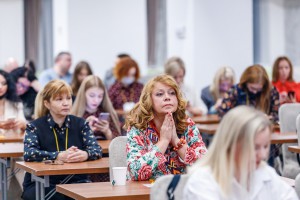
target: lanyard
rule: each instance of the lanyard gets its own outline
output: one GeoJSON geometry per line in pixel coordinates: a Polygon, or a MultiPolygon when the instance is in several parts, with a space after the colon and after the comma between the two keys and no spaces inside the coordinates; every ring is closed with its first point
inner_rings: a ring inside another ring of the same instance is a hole
{"type": "MultiPolygon", "coordinates": [[[[57,151],[60,152],[58,142],[57,135],[55,130],[53,127],[53,131],[55,138],[56,143],[57,151]]],[[[66,128],[66,137],[65,150],[67,150],[68,142],[68,128],[66,128]]]]}

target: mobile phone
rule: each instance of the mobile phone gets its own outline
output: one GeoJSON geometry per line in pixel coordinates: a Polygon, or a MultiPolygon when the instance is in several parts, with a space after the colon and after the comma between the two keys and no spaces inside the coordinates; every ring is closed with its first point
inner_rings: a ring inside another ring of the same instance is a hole
{"type": "Polygon", "coordinates": [[[288,97],[294,97],[295,96],[295,92],[293,91],[289,91],[288,93],[288,97]]]}
{"type": "Polygon", "coordinates": [[[110,114],[108,113],[100,113],[98,119],[100,120],[104,120],[108,121],[110,114]]]}

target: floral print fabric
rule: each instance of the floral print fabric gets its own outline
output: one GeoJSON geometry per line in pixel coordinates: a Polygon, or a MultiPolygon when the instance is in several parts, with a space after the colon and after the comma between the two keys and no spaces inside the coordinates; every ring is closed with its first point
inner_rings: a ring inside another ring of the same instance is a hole
{"type": "Polygon", "coordinates": [[[181,174],[185,172],[185,167],[194,163],[197,159],[202,157],[207,151],[205,145],[199,132],[193,121],[189,118],[187,119],[188,125],[184,133],[178,135],[179,138],[183,138],[186,140],[188,147],[186,151],[185,158],[182,160],[177,152],[173,150],[173,147],[170,143],[164,155],[160,150],[155,144],[159,141],[158,133],[151,123],[149,123],[145,131],[132,127],[128,130],[127,135],[128,140],[126,149],[127,155],[128,179],[135,180],[144,180],[155,179],[163,175],[170,174],[181,174]]]}

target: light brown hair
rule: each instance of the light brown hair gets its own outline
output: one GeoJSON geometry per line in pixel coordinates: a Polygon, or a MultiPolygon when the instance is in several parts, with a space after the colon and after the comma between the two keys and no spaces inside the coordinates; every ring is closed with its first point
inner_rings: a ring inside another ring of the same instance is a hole
{"type": "Polygon", "coordinates": [[[74,95],[77,96],[78,89],[79,89],[81,82],[79,82],[78,77],[78,76],[80,73],[82,69],[86,69],[88,73],[88,75],[89,75],[93,74],[92,70],[89,64],[90,63],[84,62],[86,61],[82,61],[78,63],[75,68],[72,79],[71,86],[72,90],[74,95]]]}
{"type": "Polygon", "coordinates": [[[256,64],[249,67],[245,70],[241,76],[239,84],[240,87],[247,91],[248,91],[247,84],[248,83],[258,83],[263,85],[263,86],[260,97],[256,99],[256,108],[260,109],[262,111],[267,114],[270,112],[270,107],[271,101],[270,97],[272,86],[272,85],[268,77],[266,70],[260,65],[256,64]]]}
{"type": "Polygon", "coordinates": [[[294,82],[293,75],[293,66],[289,58],[285,56],[280,56],[282,57],[278,57],[275,61],[273,65],[272,76],[272,82],[277,82],[279,79],[279,64],[282,60],[286,60],[288,63],[290,67],[290,73],[287,81],[289,81],[294,82]]]}
{"type": "Polygon", "coordinates": [[[108,95],[107,91],[102,81],[98,76],[94,75],[90,75],[84,79],[80,87],[76,98],[71,112],[74,115],[79,117],[83,117],[84,113],[85,112],[87,103],[86,98],[86,92],[89,88],[96,87],[101,88],[104,92],[103,100],[99,106],[100,107],[101,107],[104,112],[106,112],[110,113],[110,116],[118,133],[120,134],[120,126],[117,114],[113,107],[108,95]]]}
{"type": "Polygon", "coordinates": [[[133,126],[141,130],[145,130],[147,128],[147,124],[154,118],[154,113],[152,105],[153,105],[151,95],[156,83],[158,82],[166,85],[174,89],[175,91],[178,102],[177,110],[173,113],[173,117],[176,125],[176,129],[178,133],[183,133],[187,126],[185,110],[186,106],[186,101],[185,101],[175,80],[171,76],[163,74],[165,75],[160,75],[153,78],[149,81],[147,83],[144,87],[141,94],[139,101],[129,113],[126,118],[125,127],[126,128],[133,126]]]}

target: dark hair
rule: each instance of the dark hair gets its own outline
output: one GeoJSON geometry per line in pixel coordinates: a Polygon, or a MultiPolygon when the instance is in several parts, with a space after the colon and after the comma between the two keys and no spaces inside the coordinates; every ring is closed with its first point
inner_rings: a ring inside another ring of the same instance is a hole
{"type": "Polygon", "coordinates": [[[79,82],[77,76],[78,78],[78,73],[79,75],[82,69],[86,69],[88,73],[88,75],[92,75],[93,73],[91,68],[88,62],[82,61],[78,63],[75,68],[72,79],[71,86],[74,96],[76,96],[78,91],[81,84],[81,82],[79,82]]]}
{"type": "Polygon", "coordinates": [[[10,74],[1,69],[0,70],[0,75],[2,75],[6,81],[7,83],[7,92],[5,94],[5,98],[10,101],[16,103],[16,102],[20,102],[21,101],[16,92],[16,87],[15,83],[12,78],[10,74]]]}
{"type": "Polygon", "coordinates": [[[130,57],[130,55],[125,53],[120,53],[122,54],[118,54],[117,57],[120,58],[130,57]]]}
{"type": "Polygon", "coordinates": [[[28,59],[30,60],[26,60],[24,64],[24,67],[26,67],[30,70],[31,70],[34,75],[36,72],[36,68],[34,62],[35,61],[28,59]]]}
{"type": "Polygon", "coordinates": [[[58,54],[55,59],[55,63],[59,61],[63,55],[67,55],[71,56],[72,55],[68,52],[62,52],[58,53],[58,54]]]}
{"type": "Polygon", "coordinates": [[[18,78],[23,77],[27,78],[31,83],[32,81],[37,79],[34,74],[34,72],[30,69],[29,69],[26,67],[19,67],[15,69],[9,74],[11,75],[14,82],[17,83],[18,79],[18,78]]]}

